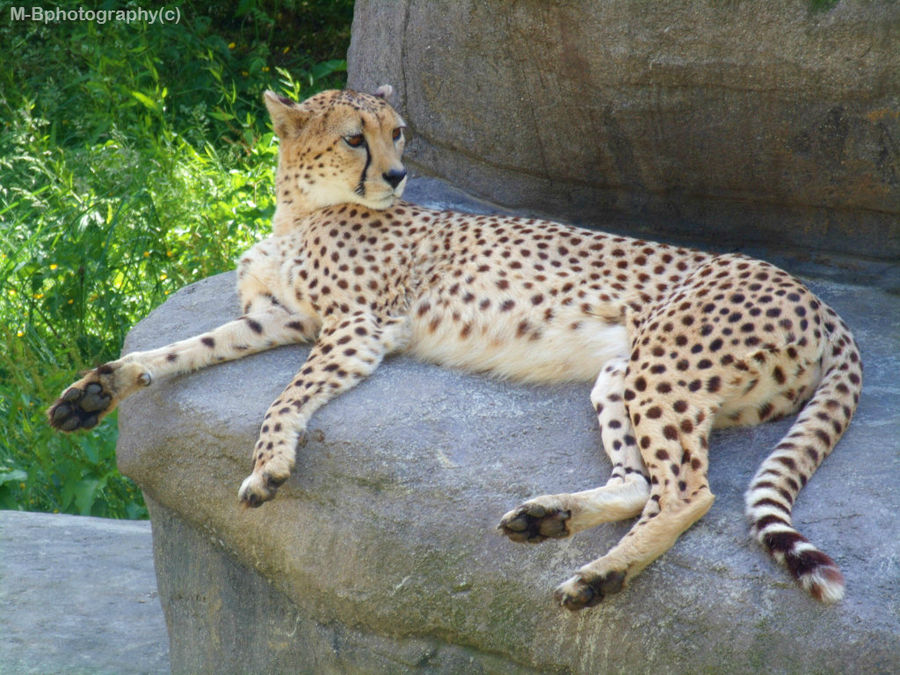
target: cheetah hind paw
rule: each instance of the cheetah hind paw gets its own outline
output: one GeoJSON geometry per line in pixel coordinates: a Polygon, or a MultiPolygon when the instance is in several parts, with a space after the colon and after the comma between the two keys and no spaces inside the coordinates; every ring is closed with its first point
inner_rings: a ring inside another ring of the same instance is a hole
{"type": "Polygon", "coordinates": [[[621,591],[625,587],[626,572],[618,570],[612,570],[602,575],[595,575],[584,573],[579,573],[569,579],[555,589],[554,596],[557,602],[568,610],[574,611],[594,606],[598,604],[607,596],[621,591]]]}
{"type": "Polygon", "coordinates": [[[513,541],[518,542],[538,543],[550,538],[562,538],[571,534],[567,521],[571,518],[571,511],[564,509],[558,505],[542,504],[537,499],[525,503],[504,515],[498,527],[499,531],[513,541]]]}

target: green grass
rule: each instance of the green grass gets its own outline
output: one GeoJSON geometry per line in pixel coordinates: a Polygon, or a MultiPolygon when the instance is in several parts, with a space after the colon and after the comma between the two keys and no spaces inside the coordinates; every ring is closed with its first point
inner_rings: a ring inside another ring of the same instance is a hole
{"type": "MultiPolygon", "coordinates": [[[[260,97],[267,87],[301,99],[323,88],[343,85],[352,0],[280,3],[242,0],[206,8],[185,1],[166,5],[181,10],[181,24],[70,22],[44,25],[10,21],[10,3],[0,1],[0,75],[0,508],[139,518],[147,516],[139,490],[115,470],[116,415],[112,415],[91,432],[67,436],[53,432],[45,422],[44,410],[79,371],[117,357],[128,329],[175,290],[193,281],[231,268],[239,253],[267,233],[274,208],[273,173],[277,150],[260,97]]],[[[153,8],[153,4],[124,3],[113,8],[153,8]]],[[[61,7],[83,7],[77,2],[61,2],[61,7]]]]}

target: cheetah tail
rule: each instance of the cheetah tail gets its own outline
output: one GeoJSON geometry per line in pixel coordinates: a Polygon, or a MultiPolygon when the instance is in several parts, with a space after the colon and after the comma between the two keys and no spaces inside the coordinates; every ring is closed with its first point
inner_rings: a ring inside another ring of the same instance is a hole
{"type": "Polygon", "coordinates": [[[790,430],[760,467],[746,494],[747,514],[751,522],[751,532],[776,561],[785,565],[797,582],[815,598],[826,603],[838,602],[844,595],[844,579],[836,563],[807,540],[792,526],[791,513],[794,501],[801,488],[833,448],[847,427],[858,403],[862,380],[862,366],[857,345],[849,329],[830,308],[823,306],[823,322],[828,340],[822,358],[822,378],[813,396],[804,407],[790,430]]]}

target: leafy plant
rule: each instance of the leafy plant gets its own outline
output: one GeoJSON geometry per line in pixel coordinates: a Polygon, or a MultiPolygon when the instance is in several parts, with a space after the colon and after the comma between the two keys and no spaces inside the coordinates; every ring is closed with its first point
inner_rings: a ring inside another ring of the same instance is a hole
{"type": "MultiPolygon", "coordinates": [[[[55,511],[127,518],[147,517],[140,491],[115,470],[115,414],[88,434],[66,436],[50,431],[42,413],[78,371],[117,357],[128,329],[178,287],[232,267],[234,258],[267,231],[274,206],[272,183],[277,149],[260,102],[266,87],[302,98],[328,86],[341,86],[346,64],[337,57],[346,49],[352,3],[298,2],[286,6],[244,0],[207,9],[176,2],[184,20],[178,24],[69,22],[41,24],[11,21],[0,26],[0,61],[15,66],[0,73],[0,406],[0,508],[55,511]],[[301,25],[313,15],[329,18],[332,43],[318,43],[315,55],[279,42],[298,35],[279,31],[281,25],[301,25]]],[[[0,2],[0,14],[9,17],[9,3],[0,2]]],[[[62,8],[79,8],[79,3],[61,2],[62,8]]]]}

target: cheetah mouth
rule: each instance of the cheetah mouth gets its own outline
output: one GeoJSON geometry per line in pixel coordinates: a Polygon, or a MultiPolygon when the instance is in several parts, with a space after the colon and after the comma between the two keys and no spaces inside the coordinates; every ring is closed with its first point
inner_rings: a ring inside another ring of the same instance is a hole
{"type": "Polygon", "coordinates": [[[379,210],[384,210],[389,208],[393,206],[398,197],[392,192],[382,199],[377,201],[377,206],[374,207],[379,210]]]}
{"type": "Polygon", "coordinates": [[[380,190],[378,191],[370,190],[368,195],[364,194],[359,195],[363,198],[361,200],[366,205],[377,210],[383,210],[391,207],[397,199],[399,199],[402,192],[402,185],[398,189],[388,190],[380,190]]]}
{"type": "Polygon", "coordinates": [[[391,202],[397,199],[401,198],[407,183],[407,179],[405,177],[397,186],[397,187],[392,190],[390,194],[390,198],[391,202]]]}

